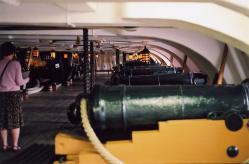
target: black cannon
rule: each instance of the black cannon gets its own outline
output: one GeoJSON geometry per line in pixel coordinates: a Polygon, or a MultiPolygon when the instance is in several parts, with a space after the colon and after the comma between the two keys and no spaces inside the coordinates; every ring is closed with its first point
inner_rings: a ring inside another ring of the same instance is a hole
{"type": "Polygon", "coordinates": [[[129,131],[139,129],[150,129],[157,126],[158,121],[189,119],[224,119],[226,125],[229,130],[236,131],[242,127],[243,123],[243,118],[249,118],[249,84],[244,84],[242,85],[208,86],[157,86],[138,86],[134,87],[128,86],[97,86],[94,91],[90,96],[79,96],[74,105],[72,105],[68,112],[71,120],[76,117],[79,119],[75,122],[80,123],[79,109],[79,105],[81,97],[87,99],[88,103],[88,113],[92,126],[99,131],[108,131],[112,130],[117,131],[129,131]],[[74,111],[74,116],[72,111],[74,111]]]}
{"type": "Polygon", "coordinates": [[[166,66],[138,66],[140,67],[130,68],[125,68],[120,71],[120,74],[123,76],[127,76],[125,77],[131,76],[148,75],[161,74],[165,73],[164,74],[183,73],[182,72],[181,68],[178,68],[166,66]]]}
{"type": "Polygon", "coordinates": [[[177,74],[166,74],[162,73],[164,74],[149,75],[139,76],[131,76],[120,79],[120,83],[122,84],[129,85],[170,85],[205,85],[207,82],[207,76],[206,74],[198,73],[177,74]]]}
{"type": "Polygon", "coordinates": [[[120,67],[120,69],[116,68],[112,74],[111,77],[111,84],[114,85],[124,84],[127,85],[205,85],[207,82],[208,77],[206,74],[200,73],[195,73],[191,72],[182,74],[183,71],[182,68],[178,68],[167,66],[162,66],[154,64],[152,65],[149,64],[145,65],[139,65],[139,63],[130,63],[130,64],[123,66],[125,67],[120,67]]]}
{"type": "MultiPolygon", "coordinates": [[[[171,74],[180,74],[182,73],[182,69],[180,68],[171,67],[167,66],[151,65],[147,65],[149,66],[136,66],[129,67],[131,66],[121,67],[120,70],[116,69],[115,70],[112,74],[111,77],[111,84],[117,85],[118,84],[127,84],[124,82],[130,78],[134,78],[137,77],[141,79],[146,82],[147,80],[147,78],[152,78],[150,79],[157,78],[156,76],[166,75],[171,74]]],[[[150,80],[148,79],[148,81],[152,81],[150,80]]]]}

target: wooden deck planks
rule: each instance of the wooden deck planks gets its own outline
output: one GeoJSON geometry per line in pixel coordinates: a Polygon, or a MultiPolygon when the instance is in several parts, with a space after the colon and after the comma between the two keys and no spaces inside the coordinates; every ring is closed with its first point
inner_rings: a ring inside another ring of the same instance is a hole
{"type": "MultiPolygon", "coordinates": [[[[0,164],[6,163],[9,164],[23,164],[21,163],[30,164],[28,163],[37,164],[35,163],[43,164],[47,164],[53,160],[54,156],[54,138],[56,134],[60,131],[75,131],[75,126],[68,122],[66,110],[70,103],[72,103],[77,95],[82,92],[81,82],[76,82],[73,86],[67,87],[60,87],[57,91],[53,92],[43,92],[32,95],[24,102],[23,106],[25,126],[22,128],[20,138],[20,144],[22,147],[22,151],[15,153],[10,151],[8,152],[0,152],[0,164]]],[[[10,142],[10,136],[9,137],[10,142]]]]}
{"type": "MultiPolygon", "coordinates": [[[[24,116],[24,120],[25,126],[21,130],[20,140],[20,144],[22,147],[22,151],[15,153],[10,151],[8,152],[0,152],[0,164],[47,164],[52,162],[54,157],[54,141],[55,135],[59,132],[66,132],[70,134],[78,135],[84,137],[84,133],[80,126],[76,127],[77,126],[71,124],[67,119],[66,110],[70,103],[74,102],[75,99],[78,94],[82,93],[83,89],[82,82],[81,81],[77,82],[74,82],[73,86],[68,87],[62,86],[57,91],[53,92],[42,92],[32,95],[24,102],[23,106],[24,116]]],[[[110,77],[103,75],[101,75],[96,78],[96,84],[104,84],[110,77]]],[[[9,141],[11,138],[9,135],[9,141]]]]}

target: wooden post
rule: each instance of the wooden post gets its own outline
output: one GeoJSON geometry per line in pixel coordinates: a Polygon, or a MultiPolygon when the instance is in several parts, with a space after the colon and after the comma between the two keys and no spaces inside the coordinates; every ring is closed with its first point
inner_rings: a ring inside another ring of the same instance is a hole
{"type": "Polygon", "coordinates": [[[116,65],[119,70],[120,66],[120,62],[119,53],[120,52],[117,48],[116,50],[116,65]]]}
{"type": "Polygon", "coordinates": [[[96,65],[95,67],[96,63],[95,64],[96,60],[95,62],[96,58],[95,60],[94,48],[93,41],[91,41],[90,44],[90,56],[91,54],[90,63],[91,77],[91,90],[92,90],[95,84],[95,69],[96,65]]]}
{"type": "Polygon", "coordinates": [[[33,49],[31,47],[30,52],[30,53],[27,65],[27,69],[30,70],[30,66],[32,62],[33,56],[32,55],[33,49]]]}
{"type": "Polygon", "coordinates": [[[184,57],[184,59],[182,65],[183,72],[185,72],[186,67],[187,59],[188,58],[186,54],[184,57]]]}
{"type": "Polygon", "coordinates": [[[228,48],[227,44],[225,44],[223,52],[222,59],[220,67],[218,74],[217,80],[216,84],[219,85],[221,85],[223,83],[223,79],[225,67],[226,59],[227,61],[228,48]]]}
{"type": "Polygon", "coordinates": [[[83,70],[84,74],[83,81],[83,87],[84,93],[88,94],[89,93],[90,93],[90,65],[89,58],[88,54],[89,56],[88,43],[88,29],[84,28],[83,29],[83,41],[84,45],[83,50],[84,48],[83,57],[84,61],[83,62],[83,70]]]}
{"type": "Polygon", "coordinates": [[[123,67],[125,65],[126,61],[126,54],[127,53],[123,52],[123,67]]]}
{"type": "Polygon", "coordinates": [[[174,59],[172,54],[170,57],[170,63],[171,65],[169,66],[174,66],[173,63],[174,59]]]}

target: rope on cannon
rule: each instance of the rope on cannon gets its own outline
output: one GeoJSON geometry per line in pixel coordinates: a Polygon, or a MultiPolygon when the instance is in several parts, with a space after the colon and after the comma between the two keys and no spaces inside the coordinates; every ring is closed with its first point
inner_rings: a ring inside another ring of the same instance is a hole
{"type": "Polygon", "coordinates": [[[104,146],[100,141],[96,135],[89,121],[87,113],[87,100],[83,98],[84,99],[81,99],[80,107],[81,111],[82,124],[85,132],[89,139],[92,144],[97,151],[105,160],[111,164],[124,164],[124,162],[120,160],[116,157],[104,147],[104,146]]]}

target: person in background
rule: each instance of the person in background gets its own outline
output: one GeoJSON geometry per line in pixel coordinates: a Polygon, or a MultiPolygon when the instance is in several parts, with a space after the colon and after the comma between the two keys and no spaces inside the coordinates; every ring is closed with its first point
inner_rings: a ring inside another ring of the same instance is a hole
{"type": "Polygon", "coordinates": [[[23,118],[21,106],[21,96],[20,87],[28,82],[29,78],[23,79],[22,75],[21,66],[19,62],[14,60],[13,59],[15,52],[15,45],[10,42],[6,42],[1,45],[0,53],[1,57],[0,64],[0,126],[2,142],[2,150],[5,151],[11,147],[8,144],[8,130],[10,130],[12,135],[12,143],[13,141],[12,150],[17,151],[21,149],[18,143],[20,131],[20,129],[23,125],[23,118]]]}

